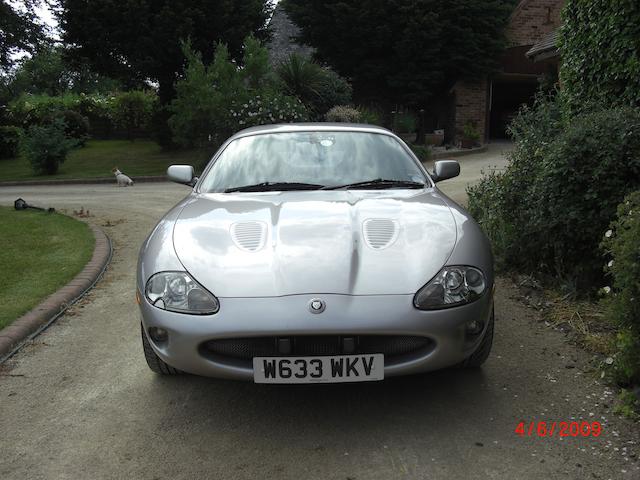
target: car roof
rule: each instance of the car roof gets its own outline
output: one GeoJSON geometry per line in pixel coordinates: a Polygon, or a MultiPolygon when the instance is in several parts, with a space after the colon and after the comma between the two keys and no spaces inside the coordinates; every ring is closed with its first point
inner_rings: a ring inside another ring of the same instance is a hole
{"type": "Polygon", "coordinates": [[[246,136],[262,134],[275,133],[310,132],[316,131],[318,132],[329,131],[334,132],[338,131],[351,132],[359,132],[383,134],[395,137],[395,134],[388,129],[374,125],[366,124],[344,123],[319,122],[313,123],[297,123],[275,124],[251,127],[240,131],[233,135],[230,140],[246,136]]]}

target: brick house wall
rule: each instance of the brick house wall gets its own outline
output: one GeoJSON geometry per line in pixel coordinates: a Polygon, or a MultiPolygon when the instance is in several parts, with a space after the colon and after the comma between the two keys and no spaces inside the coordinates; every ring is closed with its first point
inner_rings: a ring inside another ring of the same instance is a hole
{"type": "Polygon", "coordinates": [[[546,35],[558,28],[561,23],[561,12],[566,0],[524,0],[519,3],[512,15],[506,31],[506,36],[510,46],[514,46],[533,45],[537,43],[546,35]]]}
{"type": "MultiPolygon", "coordinates": [[[[532,74],[528,71],[524,71],[530,62],[524,57],[525,46],[532,46],[540,41],[546,35],[558,28],[561,23],[561,12],[566,0],[522,0],[516,7],[510,18],[506,33],[508,48],[505,59],[522,50],[522,61],[520,67],[523,74],[532,74]]],[[[482,142],[488,138],[488,123],[491,81],[488,77],[474,82],[470,81],[458,81],[452,89],[455,104],[454,135],[446,135],[457,144],[462,137],[462,133],[466,124],[473,125],[480,135],[482,142]]],[[[503,64],[503,70],[509,71],[511,65],[503,64]]],[[[508,63],[513,64],[513,58],[509,58],[508,63]]]]}
{"type": "Polygon", "coordinates": [[[486,117],[488,96],[487,92],[488,86],[488,78],[475,82],[470,82],[462,81],[458,82],[454,88],[455,114],[455,140],[459,140],[466,125],[471,124],[480,135],[481,141],[484,141],[486,130],[487,132],[486,117]]]}

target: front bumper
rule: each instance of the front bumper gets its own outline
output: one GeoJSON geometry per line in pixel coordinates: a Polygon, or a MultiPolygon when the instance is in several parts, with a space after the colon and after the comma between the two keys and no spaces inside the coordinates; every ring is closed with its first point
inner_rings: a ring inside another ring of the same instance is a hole
{"type": "Polygon", "coordinates": [[[202,347],[210,340],[255,337],[281,337],[338,335],[351,336],[368,335],[412,336],[427,337],[430,341],[430,348],[385,363],[384,377],[419,373],[439,369],[457,364],[474,352],[482,340],[493,310],[493,291],[489,290],[484,296],[470,304],[442,310],[422,311],[414,308],[412,295],[351,296],[345,295],[295,295],[280,297],[242,298],[220,298],[220,312],[209,316],[186,315],[161,310],[152,306],[143,298],[141,304],[142,323],[155,353],[169,365],[189,373],[213,377],[244,380],[253,380],[253,370],[250,364],[231,358],[213,357],[205,353],[202,347]],[[326,310],[320,314],[312,314],[308,308],[308,302],[318,296],[326,302],[326,310]],[[148,331],[153,326],[168,331],[168,340],[158,343],[149,338],[148,331]],[[484,327],[480,334],[469,335],[466,327],[472,321],[483,321],[484,327]]]}

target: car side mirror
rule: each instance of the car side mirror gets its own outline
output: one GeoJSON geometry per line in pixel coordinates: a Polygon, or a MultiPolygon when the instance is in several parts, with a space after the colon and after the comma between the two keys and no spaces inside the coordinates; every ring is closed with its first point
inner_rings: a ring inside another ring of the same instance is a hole
{"type": "Polygon", "coordinates": [[[194,186],[198,179],[195,175],[195,172],[193,167],[189,165],[170,165],[167,170],[167,175],[169,180],[178,183],[191,186],[194,186]]]}
{"type": "Polygon", "coordinates": [[[456,177],[460,174],[460,166],[458,162],[454,160],[442,160],[440,161],[436,161],[434,167],[434,171],[432,175],[433,182],[440,182],[440,181],[456,177]]]}

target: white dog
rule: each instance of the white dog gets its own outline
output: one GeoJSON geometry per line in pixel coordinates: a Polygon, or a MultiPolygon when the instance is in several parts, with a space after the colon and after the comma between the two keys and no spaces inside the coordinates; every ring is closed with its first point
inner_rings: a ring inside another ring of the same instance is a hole
{"type": "Polygon", "coordinates": [[[116,167],[111,171],[115,174],[118,186],[133,186],[134,183],[131,178],[124,174],[116,167]]]}

